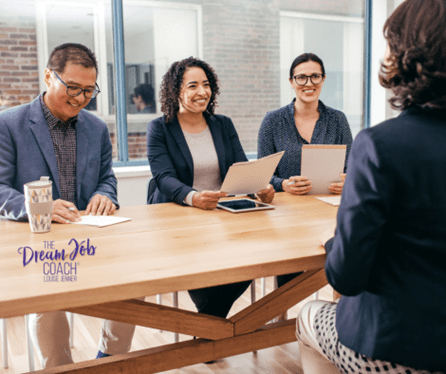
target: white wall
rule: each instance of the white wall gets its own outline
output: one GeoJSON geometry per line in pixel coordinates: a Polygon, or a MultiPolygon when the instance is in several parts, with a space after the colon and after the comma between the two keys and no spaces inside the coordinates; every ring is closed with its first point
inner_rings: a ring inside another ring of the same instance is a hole
{"type": "Polygon", "coordinates": [[[113,168],[118,181],[118,201],[121,207],[140,205],[145,205],[147,202],[147,188],[148,182],[151,177],[151,174],[149,166],[138,166],[134,167],[117,167],[113,168]]]}
{"type": "Polygon", "coordinates": [[[382,29],[388,14],[387,7],[387,1],[373,1],[372,20],[372,39],[371,76],[371,102],[370,121],[372,126],[378,124],[386,119],[387,97],[386,90],[380,85],[378,77],[381,62],[382,62],[386,46],[386,42],[383,35],[382,29]]]}
{"type": "Polygon", "coordinates": [[[401,112],[393,110],[388,102],[388,98],[391,96],[391,92],[385,89],[380,85],[378,77],[381,62],[382,62],[387,44],[383,35],[383,27],[386,20],[392,13],[404,0],[381,0],[373,2],[372,19],[372,58],[371,62],[372,66],[371,79],[371,126],[375,125],[387,119],[397,116],[401,112]]]}

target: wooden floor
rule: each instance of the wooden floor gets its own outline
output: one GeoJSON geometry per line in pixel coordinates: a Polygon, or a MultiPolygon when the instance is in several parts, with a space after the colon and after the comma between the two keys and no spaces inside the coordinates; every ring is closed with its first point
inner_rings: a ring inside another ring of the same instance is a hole
{"type": "MultiPolygon", "coordinates": [[[[302,373],[297,342],[219,360],[212,364],[200,364],[166,372],[170,374],[215,374],[226,373],[249,374],[277,374],[302,373]]],[[[28,358],[25,335],[24,317],[17,317],[7,319],[8,353],[9,369],[4,369],[2,357],[0,355],[0,374],[15,374],[28,372],[28,358]]],[[[72,351],[73,360],[77,362],[91,359],[96,356],[102,320],[88,316],[75,315],[74,322],[74,347],[72,351]]],[[[173,333],[141,327],[137,327],[132,345],[132,351],[168,344],[174,341],[173,333]]],[[[230,316],[247,306],[251,301],[249,288],[234,305],[231,311],[230,316]]],[[[186,291],[179,293],[179,307],[188,310],[196,310],[186,291]]],[[[328,300],[333,300],[331,286],[326,286],[319,293],[319,299],[328,300]]],[[[313,299],[313,296],[290,309],[288,313],[289,318],[295,318],[305,302],[313,299]]],[[[162,295],[162,303],[166,305],[172,305],[172,295],[162,295]]],[[[273,286],[273,278],[266,278],[266,292],[271,292],[273,286]]],[[[261,281],[256,279],[256,292],[258,298],[261,294],[261,281]]],[[[35,352],[35,371],[42,368],[35,352]]],[[[192,337],[180,334],[180,341],[190,340],[192,337]]],[[[156,302],[155,297],[148,297],[145,301],[156,302]]]]}

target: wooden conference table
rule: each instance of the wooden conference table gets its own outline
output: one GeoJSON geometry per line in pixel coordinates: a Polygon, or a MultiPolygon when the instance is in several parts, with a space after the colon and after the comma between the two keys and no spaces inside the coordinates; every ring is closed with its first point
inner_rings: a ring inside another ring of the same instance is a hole
{"type": "Polygon", "coordinates": [[[295,319],[264,325],[269,321],[327,284],[323,267],[326,254],[317,239],[335,220],[337,208],[317,200],[314,196],[294,196],[280,192],[274,199],[275,210],[235,214],[220,210],[204,211],[189,207],[181,207],[172,203],[121,208],[115,215],[133,218],[127,222],[102,228],[88,226],[52,224],[51,232],[43,234],[31,234],[28,223],[0,220],[0,319],[39,312],[62,310],[196,336],[196,339],[97,360],[92,360],[51,369],[51,373],[69,372],[76,373],[153,373],[248,352],[295,341],[295,319]],[[306,270],[303,274],[227,319],[203,315],[198,313],[129,299],[139,297],[223,284],[294,272],[306,270]],[[48,255],[56,250],[67,252],[65,261],[38,258],[43,253],[48,255]],[[77,241],[79,252],[72,262],[68,256],[75,250],[77,241]],[[58,281],[49,281],[52,273],[57,272],[58,281]],[[25,259],[18,249],[27,246],[25,259]],[[90,250],[81,255],[81,244],[90,250]]]}

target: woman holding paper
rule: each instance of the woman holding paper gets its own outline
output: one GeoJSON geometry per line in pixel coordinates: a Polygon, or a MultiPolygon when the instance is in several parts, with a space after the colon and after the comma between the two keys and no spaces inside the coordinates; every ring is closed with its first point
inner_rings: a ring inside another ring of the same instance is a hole
{"type": "MultiPolygon", "coordinates": [[[[182,205],[195,207],[206,210],[215,209],[219,199],[228,195],[220,191],[220,187],[229,168],[235,162],[247,161],[246,157],[231,119],[221,115],[215,115],[216,98],[219,93],[218,79],[213,69],[205,62],[191,57],[173,64],[163,78],[160,94],[161,106],[164,116],[149,122],[147,132],[148,146],[148,158],[156,188],[149,198],[148,204],[172,202],[182,205]]],[[[225,318],[233,304],[249,286],[251,281],[242,282],[198,289],[188,291],[199,313],[225,318]]],[[[134,332],[134,326],[108,320],[102,331],[100,349],[97,358],[129,352],[134,332]]],[[[256,194],[261,201],[268,203],[273,200],[275,192],[272,186],[268,184],[267,188],[256,194]]]]}
{"type": "MultiPolygon", "coordinates": [[[[312,189],[311,181],[301,175],[301,153],[303,144],[347,144],[347,157],[352,141],[351,131],[345,114],[340,111],[331,108],[323,104],[319,99],[324,82],[326,78],[324,65],[319,57],[311,53],[304,53],[296,58],[291,65],[289,76],[289,81],[296,95],[292,103],[280,109],[267,113],[260,127],[258,139],[258,158],[263,157],[281,151],[285,152],[271,181],[276,192],[285,191],[289,193],[299,195],[308,193],[312,189]]],[[[332,193],[341,194],[344,182],[345,174],[341,174],[341,182],[330,184],[329,189],[332,193]]]]}
{"type": "MultiPolygon", "coordinates": [[[[217,103],[216,98],[219,93],[218,78],[214,71],[206,62],[191,57],[184,60],[173,63],[163,78],[161,85],[161,106],[164,116],[149,122],[147,129],[147,153],[156,189],[149,198],[148,204],[172,202],[182,205],[188,205],[207,210],[216,208],[219,199],[227,194],[220,191],[220,186],[229,168],[233,163],[247,160],[233,123],[229,117],[213,114],[217,103]]],[[[192,290],[188,292],[199,313],[225,318],[233,304],[249,286],[252,281],[242,282],[192,290]]],[[[107,320],[102,336],[98,358],[127,352],[130,348],[134,332],[134,326],[107,320]],[[109,342],[107,346],[101,342],[109,342]]],[[[259,199],[267,203],[273,201],[275,190],[269,184],[267,188],[257,193],[259,199]]]]}
{"type": "MultiPolygon", "coordinates": [[[[213,69],[206,62],[193,58],[189,58],[173,64],[163,78],[160,95],[161,99],[161,106],[164,116],[150,122],[147,129],[148,147],[148,159],[157,188],[149,200],[149,204],[169,202],[192,206],[202,209],[215,209],[219,199],[227,195],[219,190],[230,166],[234,163],[247,160],[231,118],[213,113],[217,104],[216,98],[219,93],[218,79],[213,69]]],[[[257,193],[258,199],[269,204],[274,198],[274,188],[269,184],[266,189],[257,193]]]]}
{"type": "MultiPolygon", "coordinates": [[[[216,208],[218,199],[227,195],[219,190],[229,168],[233,163],[247,160],[231,118],[214,114],[216,98],[219,93],[218,79],[213,69],[205,62],[191,57],[173,64],[163,78],[160,95],[161,99],[161,106],[164,116],[149,123],[147,132],[148,142],[148,159],[157,188],[149,200],[149,204],[172,202],[182,205],[187,205],[207,210],[216,208]]],[[[226,317],[234,301],[246,290],[250,282],[239,283],[188,291],[199,312],[222,317],[226,317]]],[[[275,191],[269,184],[267,188],[256,194],[261,201],[268,203],[273,200],[275,191]]]]}
{"type": "Polygon", "coordinates": [[[380,74],[380,83],[393,92],[390,101],[392,108],[402,110],[400,115],[360,132],[353,143],[349,161],[349,170],[337,218],[337,225],[334,238],[332,229],[321,238],[327,254],[325,269],[328,281],[342,296],[338,304],[314,300],[304,306],[298,319],[297,333],[304,373],[318,374],[353,373],[439,373],[446,373],[446,267],[446,194],[446,46],[446,2],[442,0],[406,0],[397,8],[384,25],[384,34],[388,46],[380,74]]]}

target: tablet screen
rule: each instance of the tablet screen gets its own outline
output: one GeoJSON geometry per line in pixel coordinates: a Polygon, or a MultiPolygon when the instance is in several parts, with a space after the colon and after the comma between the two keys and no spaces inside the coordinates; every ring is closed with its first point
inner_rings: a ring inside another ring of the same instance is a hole
{"type": "Polygon", "coordinates": [[[242,212],[256,210],[272,209],[275,207],[268,204],[253,200],[247,199],[239,199],[235,200],[221,201],[217,204],[217,207],[233,212],[242,212]]]}

